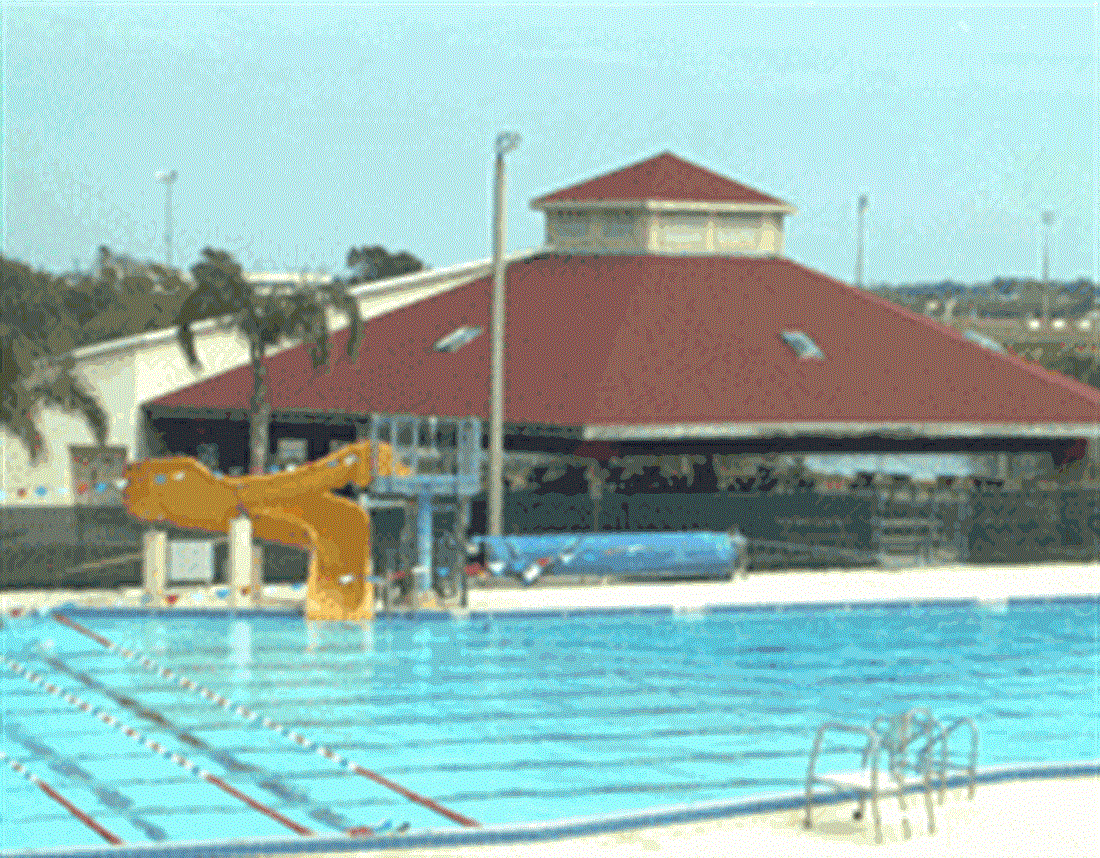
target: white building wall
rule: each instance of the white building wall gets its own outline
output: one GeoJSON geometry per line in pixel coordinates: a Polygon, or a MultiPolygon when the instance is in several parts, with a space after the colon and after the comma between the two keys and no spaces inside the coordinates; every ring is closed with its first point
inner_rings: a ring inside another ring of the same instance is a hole
{"type": "MultiPolygon", "coordinates": [[[[78,350],[74,372],[92,388],[108,415],[108,446],[124,448],[127,461],[147,455],[141,425],[141,403],[246,363],[248,351],[229,329],[209,327],[196,335],[196,347],[204,367],[197,374],[188,367],[172,330],[78,350]]],[[[24,444],[7,432],[0,432],[0,443],[3,449],[3,471],[0,477],[1,504],[10,505],[54,506],[80,503],[71,465],[70,447],[95,444],[90,431],[81,417],[45,408],[37,418],[44,440],[44,452],[39,462],[32,464],[24,444]]]]}

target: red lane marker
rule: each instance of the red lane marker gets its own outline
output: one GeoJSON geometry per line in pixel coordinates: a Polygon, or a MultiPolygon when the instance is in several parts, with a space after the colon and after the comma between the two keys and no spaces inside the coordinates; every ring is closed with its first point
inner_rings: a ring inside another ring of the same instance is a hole
{"type": "Polygon", "coordinates": [[[223,696],[201,686],[148,659],[121,647],[90,629],[59,613],[53,613],[54,618],[81,633],[86,635],[107,649],[129,660],[135,661],[166,679],[170,679],[221,707],[235,712],[251,722],[257,722],[308,749],[313,749],[318,753],[350,771],[365,777],[465,827],[480,827],[480,822],[451,810],[435,801],[403,787],[324,746],[315,743],[300,734],[227,699],[223,696]]]}
{"type": "Polygon", "coordinates": [[[472,819],[449,809],[431,799],[417,794],[389,780],[383,776],[356,764],[352,763],[348,768],[356,773],[366,777],[396,792],[406,798],[422,805],[466,827],[479,827],[479,823],[472,819]]]}
{"type": "Polygon", "coordinates": [[[120,845],[126,843],[122,839],[107,829],[86,813],[78,808],[46,783],[4,752],[0,750],[0,757],[17,773],[21,775],[44,792],[52,799],[63,806],[75,817],[102,837],[109,843],[113,845],[120,845]]]}
{"type": "Polygon", "coordinates": [[[204,778],[209,782],[217,786],[262,813],[290,828],[300,835],[310,835],[314,833],[311,829],[301,825],[286,817],[269,807],[241,792],[218,777],[208,772],[204,772],[204,778]]]}
{"type": "Polygon", "coordinates": [[[53,616],[59,622],[70,627],[94,640],[101,645],[108,648],[113,646],[111,641],[88,628],[59,613],[54,613],[53,616]]]}
{"type": "Polygon", "coordinates": [[[33,684],[113,728],[120,731],[140,744],[183,768],[195,776],[212,784],[301,835],[312,835],[313,831],[241,792],[218,777],[208,772],[186,757],[169,749],[157,741],[145,736],[102,709],[65,691],[20,663],[8,658],[3,663],[11,670],[33,684]]]}

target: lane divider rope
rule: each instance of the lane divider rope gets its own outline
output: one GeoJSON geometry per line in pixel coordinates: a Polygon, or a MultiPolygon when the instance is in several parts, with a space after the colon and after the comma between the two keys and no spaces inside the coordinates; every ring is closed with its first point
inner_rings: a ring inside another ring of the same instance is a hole
{"type": "Polygon", "coordinates": [[[324,757],[351,772],[365,777],[461,825],[468,827],[481,827],[477,821],[447,808],[431,799],[409,790],[404,787],[283,725],[190,680],[146,657],[118,645],[92,630],[62,614],[54,613],[54,619],[85,635],[122,658],[134,662],[166,679],[243,718],[250,723],[258,724],[292,741],[304,749],[324,757]]]}
{"type": "Polygon", "coordinates": [[[90,790],[102,804],[112,809],[145,835],[150,841],[163,842],[169,838],[163,829],[146,819],[134,809],[134,802],[113,787],[101,781],[81,766],[77,761],[62,754],[29,732],[17,722],[8,720],[0,734],[5,740],[19,744],[30,753],[32,759],[49,767],[72,783],[90,790]]]}
{"type": "Polygon", "coordinates": [[[88,814],[81,810],[32,772],[5,752],[0,749],[0,759],[7,763],[11,769],[22,776],[45,793],[52,799],[63,806],[71,814],[85,825],[93,830],[109,843],[115,845],[120,845],[126,842],[103,826],[88,814]]]}
{"type": "Polygon", "coordinates": [[[274,794],[286,804],[299,804],[314,819],[343,832],[353,828],[362,829],[329,807],[317,805],[309,797],[284,782],[276,773],[240,760],[230,753],[220,751],[186,730],[180,728],[164,715],[66,663],[63,659],[50,655],[40,644],[36,644],[35,650],[28,654],[42,661],[58,674],[68,676],[141,718],[152,722],[197,752],[204,754],[219,763],[228,772],[234,772],[237,777],[245,777],[253,784],[274,794]]]}
{"type": "Polygon", "coordinates": [[[58,698],[92,716],[161,756],[220,789],[301,835],[312,835],[313,831],[281,814],[276,810],[243,793],[217,776],[203,769],[191,760],[145,736],[105,711],[65,691],[18,662],[6,657],[4,663],[13,672],[58,698]]]}

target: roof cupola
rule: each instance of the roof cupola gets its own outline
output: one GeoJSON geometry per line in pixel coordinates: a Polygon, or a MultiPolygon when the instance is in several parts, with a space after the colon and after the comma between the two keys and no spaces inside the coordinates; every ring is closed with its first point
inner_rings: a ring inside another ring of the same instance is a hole
{"type": "Polygon", "coordinates": [[[597,254],[725,255],[781,256],[783,247],[783,217],[797,212],[793,206],[666,152],[641,162],[533,200],[532,208],[546,212],[546,245],[560,253],[597,254]]]}

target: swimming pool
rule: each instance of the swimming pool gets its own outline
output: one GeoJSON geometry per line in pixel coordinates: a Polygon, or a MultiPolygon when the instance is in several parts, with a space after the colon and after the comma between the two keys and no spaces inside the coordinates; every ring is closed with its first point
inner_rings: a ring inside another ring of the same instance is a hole
{"type": "MultiPolygon", "coordinates": [[[[2,685],[4,752],[119,841],[132,844],[340,833],[357,827],[383,838],[396,831],[534,822],[800,790],[814,729],[824,720],[867,722],[876,714],[925,704],[942,719],[972,716],[981,731],[981,765],[1060,762],[1099,758],[1097,601],[1019,601],[983,606],[975,603],[745,609],[607,611],[380,618],[370,625],[308,624],[293,616],[229,616],[187,612],[151,616],[121,611],[67,610],[71,626],[48,616],[7,621],[2,685]]],[[[106,837],[9,766],[4,766],[1,843],[6,851],[104,844],[106,837]]]]}

